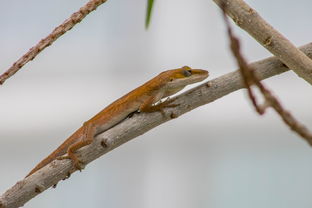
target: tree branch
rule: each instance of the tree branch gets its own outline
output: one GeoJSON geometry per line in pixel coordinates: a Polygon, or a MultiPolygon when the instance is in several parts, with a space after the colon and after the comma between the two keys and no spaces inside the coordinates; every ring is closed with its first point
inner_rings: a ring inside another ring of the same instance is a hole
{"type": "Polygon", "coordinates": [[[254,107],[258,114],[263,115],[268,107],[272,107],[278,114],[285,123],[291,129],[299,135],[304,139],[312,146],[312,134],[306,127],[293,117],[291,113],[284,109],[283,105],[279,101],[272,93],[257,77],[252,67],[248,66],[247,62],[243,56],[241,52],[239,39],[234,35],[231,27],[227,17],[225,13],[225,7],[222,7],[223,15],[225,23],[227,27],[227,30],[230,42],[230,46],[232,53],[235,58],[240,70],[242,78],[243,78],[244,84],[247,89],[248,95],[254,107]],[[259,104],[254,93],[254,88],[251,86],[256,86],[261,93],[264,99],[264,104],[262,105],[259,104]]]}
{"type": "Polygon", "coordinates": [[[312,85],[312,60],[299,50],[287,39],[270,25],[252,8],[248,5],[242,0],[213,0],[222,10],[223,4],[224,6],[226,14],[230,16],[236,24],[247,32],[259,42],[263,46],[278,58],[291,69],[300,77],[304,79],[312,85]]]}
{"type": "MultiPolygon", "coordinates": [[[[132,117],[125,120],[119,124],[96,137],[93,143],[79,150],[77,153],[80,159],[87,164],[124,143],[129,141],[134,138],[161,124],[179,116],[198,107],[209,103],[237,90],[245,88],[239,71],[235,71],[209,81],[178,96],[174,103],[181,104],[177,107],[164,110],[165,117],[160,113],[144,113],[136,114],[132,117]]],[[[61,180],[69,177],[69,173],[76,172],[72,169],[71,160],[56,160],[51,163],[32,175],[18,182],[4,193],[0,198],[0,208],[12,208],[21,206],[34,197],[48,188],[56,184],[61,180]]],[[[254,63],[250,65],[255,71],[257,77],[261,80],[280,74],[289,70],[284,64],[275,57],[271,57],[254,63]]],[[[310,57],[312,57],[312,43],[309,43],[300,49],[310,57]]]]}
{"type": "Polygon", "coordinates": [[[1,75],[0,76],[0,85],[2,85],[6,80],[12,76],[18,71],[27,63],[32,60],[43,50],[50,45],[61,36],[71,29],[78,23],[82,21],[89,13],[93,11],[99,6],[107,1],[108,0],[90,0],[89,2],[82,7],[76,12],[74,13],[66,20],[60,25],[53,30],[48,36],[41,40],[33,47],[29,49],[29,51],[20,58],[5,72],[1,75]]]}

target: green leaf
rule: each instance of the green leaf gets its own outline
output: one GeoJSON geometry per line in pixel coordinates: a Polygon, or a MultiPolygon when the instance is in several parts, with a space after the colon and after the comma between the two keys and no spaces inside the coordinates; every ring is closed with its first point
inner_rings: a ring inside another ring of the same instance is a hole
{"type": "Polygon", "coordinates": [[[154,4],[154,0],[147,0],[147,8],[146,15],[145,24],[145,28],[148,29],[150,23],[152,10],[154,4]]]}

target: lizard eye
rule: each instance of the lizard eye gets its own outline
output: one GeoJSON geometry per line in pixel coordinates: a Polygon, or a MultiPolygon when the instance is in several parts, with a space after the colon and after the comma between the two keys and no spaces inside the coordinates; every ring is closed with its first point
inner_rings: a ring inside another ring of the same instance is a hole
{"type": "Polygon", "coordinates": [[[175,79],[172,78],[171,77],[169,81],[171,82],[175,79]]]}
{"type": "Polygon", "coordinates": [[[192,75],[192,71],[190,70],[183,70],[183,75],[186,77],[188,77],[192,75]]]}

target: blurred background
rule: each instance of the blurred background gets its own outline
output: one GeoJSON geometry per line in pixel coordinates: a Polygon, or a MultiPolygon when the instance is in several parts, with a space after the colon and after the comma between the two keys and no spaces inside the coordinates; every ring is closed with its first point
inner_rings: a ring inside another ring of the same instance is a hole
{"type": "MultiPolygon", "coordinates": [[[[59,145],[85,121],[116,99],[164,70],[188,65],[192,67],[208,69],[212,79],[237,69],[228,49],[228,42],[219,9],[212,1],[202,0],[193,1],[185,0],[155,1],[150,28],[146,31],[144,27],[146,7],[146,0],[111,0],[101,6],[27,65],[0,88],[0,161],[1,167],[0,194],[21,179],[40,161],[59,145]]],[[[27,203],[25,208],[54,207],[93,207],[166,208],[209,207],[213,208],[312,207],[312,150],[310,146],[287,128],[271,109],[264,117],[257,116],[247,99],[245,91],[241,90],[200,108],[154,129],[113,151],[92,163],[81,173],[76,173],[68,180],[60,182],[56,189],[50,189],[27,203]]],[[[7,1],[0,0],[0,29],[0,73],[4,72],[16,60],[84,4],[87,0],[49,1],[36,0],[20,1],[15,0],[7,1]]],[[[265,1],[247,0],[268,22],[298,46],[311,42],[311,0],[292,1],[276,0],[269,3],[265,1]]],[[[265,81],[286,107],[301,121],[312,129],[312,87],[291,71],[265,81]]],[[[242,31],[234,29],[242,41],[243,51],[250,62],[271,56],[264,48],[242,31]]]]}

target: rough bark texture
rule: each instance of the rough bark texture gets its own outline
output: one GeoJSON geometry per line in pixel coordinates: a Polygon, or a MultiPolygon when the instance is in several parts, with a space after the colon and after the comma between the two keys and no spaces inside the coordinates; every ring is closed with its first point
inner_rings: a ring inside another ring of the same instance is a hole
{"type": "Polygon", "coordinates": [[[250,34],[254,38],[263,46],[273,54],[291,69],[299,76],[304,79],[312,85],[312,60],[299,50],[287,39],[270,25],[252,8],[248,5],[242,0],[213,0],[218,6],[225,9],[226,14],[230,16],[236,24],[250,34]]]}

